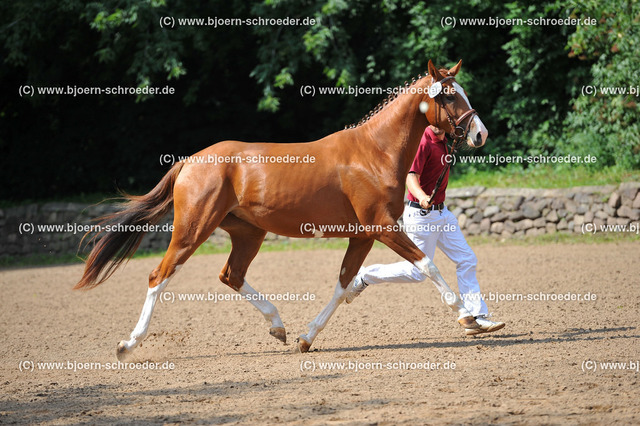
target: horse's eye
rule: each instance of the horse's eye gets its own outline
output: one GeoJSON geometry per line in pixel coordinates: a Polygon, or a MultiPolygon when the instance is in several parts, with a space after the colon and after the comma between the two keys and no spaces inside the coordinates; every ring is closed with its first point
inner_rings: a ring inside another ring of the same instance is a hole
{"type": "Polygon", "coordinates": [[[447,102],[451,103],[455,101],[455,96],[453,95],[446,95],[445,98],[447,102]]]}

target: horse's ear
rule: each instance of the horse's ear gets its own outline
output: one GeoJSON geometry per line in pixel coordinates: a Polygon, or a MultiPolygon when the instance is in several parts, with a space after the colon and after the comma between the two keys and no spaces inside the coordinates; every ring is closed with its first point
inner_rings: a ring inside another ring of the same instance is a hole
{"type": "Polygon", "coordinates": [[[463,60],[459,60],[459,62],[447,72],[451,76],[455,76],[459,71],[461,67],[462,61],[463,60]]]}
{"type": "Polygon", "coordinates": [[[428,70],[430,75],[433,79],[433,81],[438,81],[442,79],[443,77],[433,64],[431,60],[429,60],[428,65],[428,70]]]}

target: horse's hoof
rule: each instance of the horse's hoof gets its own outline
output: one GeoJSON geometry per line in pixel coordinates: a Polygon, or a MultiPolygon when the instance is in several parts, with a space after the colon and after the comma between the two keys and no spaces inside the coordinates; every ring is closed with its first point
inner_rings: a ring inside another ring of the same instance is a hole
{"type": "Polygon", "coordinates": [[[304,335],[300,335],[297,341],[298,341],[298,352],[301,353],[308,353],[311,346],[311,342],[310,344],[305,338],[304,335]]]}
{"type": "Polygon", "coordinates": [[[116,355],[119,361],[124,361],[128,356],[131,352],[126,348],[125,343],[126,342],[122,341],[117,345],[116,355]]]}
{"type": "Polygon", "coordinates": [[[281,327],[271,327],[269,331],[270,335],[276,338],[285,344],[286,344],[286,333],[285,328],[281,327]]]}
{"type": "Polygon", "coordinates": [[[475,329],[480,328],[480,325],[476,322],[474,317],[472,316],[464,316],[466,317],[459,318],[458,321],[460,325],[466,329],[475,329]]]}

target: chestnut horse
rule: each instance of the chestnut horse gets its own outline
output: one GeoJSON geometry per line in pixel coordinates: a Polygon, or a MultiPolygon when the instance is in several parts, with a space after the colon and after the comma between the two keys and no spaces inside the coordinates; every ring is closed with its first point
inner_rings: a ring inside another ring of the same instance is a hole
{"type": "MultiPolygon", "coordinates": [[[[298,350],[307,352],[316,337],[345,298],[349,287],[375,241],[380,241],[417,267],[431,279],[465,328],[478,328],[477,323],[445,281],[436,266],[402,231],[397,222],[403,211],[405,180],[425,128],[429,123],[444,129],[472,147],[483,146],[488,133],[455,78],[462,61],[450,69],[438,69],[429,61],[427,72],[376,109],[360,123],[313,142],[288,144],[223,141],[204,149],[186,161],[177,163],[147,195],[130,196],[119,212],[103,218],[102,223],[130,226],[156,223],[174,207],[174,226],[170,245],[160,264],[150,274],[147,294],[139,320],[128,340],[122,341],[117,346],[118,359],[124,358],[145,338],[156,301],[177,271],[218,226],[228,232],[232,243],[230,255],[219,276],[221,281],[247,298],[270,323],[270,334],[286,344],[286,332],[276,307],[258,294],[245,280],[247,269],[259,250],[267,232],[298,238],[350,238],[333,297],[329,303],[309,325],[309,331],[298,338],[298,350]],[[296,164],[255,160],[306,156],[316,161],[296,164]],[[196,159],[225,157],[227,161],[208,163],[196,159]],[[228,161],[252,157],[254,161],[228,161]],[[332,230],[323,232],[320,228],[328,225],[332,230]]],[[[75,288],[92,288],[108,279],[118,266],[135,252],[145,232],[119,232],[123,226],[98,239],[87,260],[83,276],[75,288]]]]}

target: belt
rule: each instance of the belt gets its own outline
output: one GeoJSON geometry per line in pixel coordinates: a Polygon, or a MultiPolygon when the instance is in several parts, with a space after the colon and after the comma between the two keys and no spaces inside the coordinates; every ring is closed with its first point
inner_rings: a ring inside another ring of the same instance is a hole
{"type": "Polygon", "coordinates": [[[445,207],[444,203],[441,203],[433,205],[427,209],[424,209],[419,203],[412,201],[407,201],[407,205],[411,207],[423,210],[428,210],[430,211],[435,210],[442,211],[445,207]]]}

